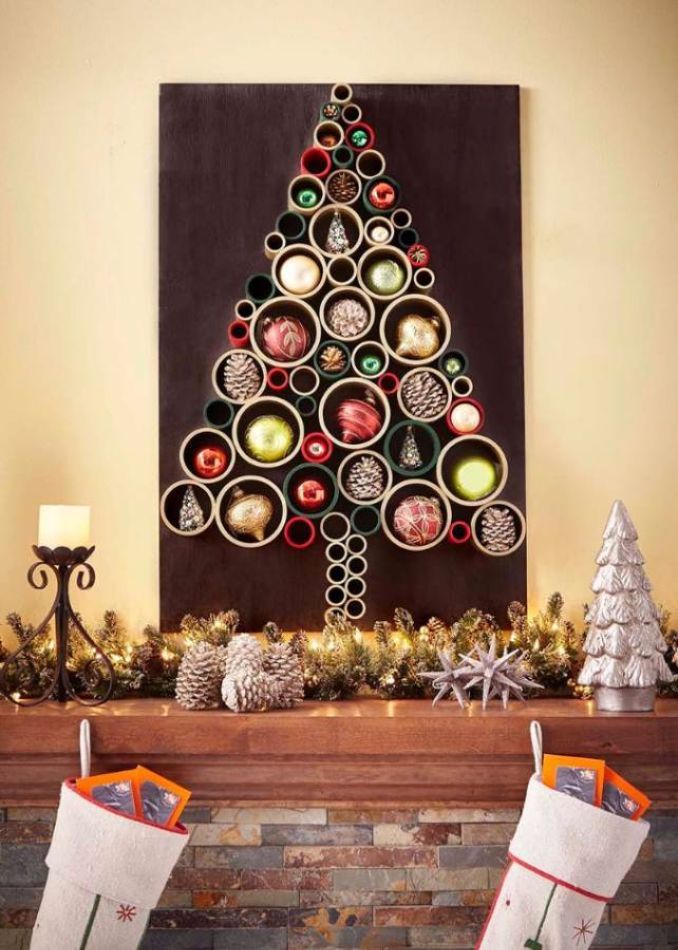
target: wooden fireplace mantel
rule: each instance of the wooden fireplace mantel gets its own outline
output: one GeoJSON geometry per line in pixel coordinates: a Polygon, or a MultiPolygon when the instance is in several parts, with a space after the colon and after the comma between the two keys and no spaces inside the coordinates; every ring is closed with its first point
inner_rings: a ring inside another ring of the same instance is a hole
{"type": "Polygon", "coordinates": [[[281,804],[440,805],[514,806],[521,802],[532,767],[528,727],[533,718],[542,723],[546,751],[601,757],[660,804],[678,805],[678,700],[660,699],[653,714],[599,714],[590,702],[565,699],[541,699],[525,704],[513,701],[506,712],[496,702],[484,713],[477,702],[464,712],[450,701],[434,709],[428,700],[385,701],[371,697],[336,703],[308,702],[296,710],[236,715],[223,711],[187,712],[170,700],[145,699],[114,701],[94,709],[50,703],[23,709],[0,701],[0,804],[55,804],[62,778],[78,773],[78,726],[85,716],[92,725],[93,773],[143,764],[191,788],[195,803],[230,804],[255,801],[281,804]]]}

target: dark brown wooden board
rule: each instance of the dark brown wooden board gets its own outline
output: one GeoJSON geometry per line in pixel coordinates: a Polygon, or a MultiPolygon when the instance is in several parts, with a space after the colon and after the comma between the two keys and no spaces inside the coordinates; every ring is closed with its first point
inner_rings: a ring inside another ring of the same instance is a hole
{"type": "MultiPolygon", "coordinates": [[[[177,456],[186,433],[203,425],[202,406],[215,395],[211,383],[212,364],[227,347],[226,329],[249,274],[270,268],[263,254],[263,238],[285,207],[288,182],[297,173],[300,153],[310,143],[320,104],[328,98],[328,85],[162,85],[160,89],[160,491],[183,475],[177,456]]],[[[401,183],[403,198],[424,243],[430,248],[436,277],[434,293],[452,316],[452,344],[468,353],[476,396],[486,408],[485,434],[499,442],[509,458],[510,474],[503,497],[525,510],[524,416],[519,127],[519,89],[513,86],[354,85],[355,98],[376,130],[378,147],[386,155],[387,171],[401,183]]],[[[204,614],[231,606],[239,608],[246,628],[255,629],[273,617],[287,629],[300,625],[318,630],[324,609],[325,565],[321,541],[305,552],[290,551],[281,538],[266,547],[250,551],[228,544],[215,525],[195,538],[178,537],[161,525],[160,556],[161,626],[175,630],[183,613],[204,614]]],[[[420,554],[401,551],[382,534],[369,538],[365,625],[390,616],[397,605],[407,606],[419,621],[431,614],[453,617],[474,605],[503,617],[508,602],[526,595],[526,547],[506,558],[484,557],[468,544],[460,548],[446,543],[420,554]]],[[[286,469],[264,473],[281,484],[286,469]]],[[[344,452],[335,451],[331,464],[335,469],[344,452]]],[[[247,471],[239,461],[230,477],[247,471]]]]}

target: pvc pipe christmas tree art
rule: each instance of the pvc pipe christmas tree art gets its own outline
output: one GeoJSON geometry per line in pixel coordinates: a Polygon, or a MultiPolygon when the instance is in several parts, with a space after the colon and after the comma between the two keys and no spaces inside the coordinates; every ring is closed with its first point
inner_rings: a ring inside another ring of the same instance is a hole
{"type": "MultiPolygon", "coordinates": [[[[245,296],[227,308],[235,313],[226,332],[230,347],[213,364],[212,383],[218,399],[205,416],[209,428],[190,431],[180,450],[180,463],[189,480],[182,489],[203,503],[206,490],[213,499],[212,513],[192,506],[193,517],[180,516],[173,495],[163,495],[162,521],[174,533],[193,537],[215,522],[227,542],[244,549],[268,545],[279,537],[296,550],[310,548],[317,534],[311,522],[338,513],[363,537],[380,532],[404,552],[420,554],[447,539],[452,516],[450,499],[479,553],[494,557],[511,555],[524,541],[524,517],[512,502],[502,502],[505,541],[490,549],[470,527],[472,510],[498,498],[506,485],[510,461],[496,441],[478,433],[486,421],[482,402],[467,399],[475,386],[464,355],[449,348],[458,328],[457,317],[433,296],[435,248],[422,243],[410,211],[400,204],[403,191],[399,182],[386,173],[386,157],[374,148],[377,130],[363,119],[348,84],[339,82],[319,112],[320,119],[287,190],[287,210],[278,214],[264,240],[266,263],[255,267],[245,282],[245,296]],[[296,467],[298,450],[307,464],[306,479],[327,483],[326,466],[341,490],[328,492],[326,506],[315,509],[308,493],[302,498],[279,490],[278,483],[296,467]],[[245,497],[269,508],[268,515],[249,531],[237,530],[245,497]],[[199,451],[223,463],[205,474],[194,461],[199,451]],[[406,515],[411,523],[407,531],[396,527],[406,515]],[[273,469],[270,479],[258,476],[261,468],[273,469]],[[466,399],[465,414],[459,410],[459,399],[466,399]],[[303,523],[307,535],[299,543],[303,523]]],[[[438,549],[450,558],[463,557],[457,542],[438,549]]],[[[338,608],[338,593],[331,585],[328,602],[338,608]]],[[[363,612],[362,602],[354,605],[355,617],[363,612]]]]}
{"type": "Polygon", "coordinates": [[[586,616],[589,627],[584,647],[587,657],[579,677],[579,684],[595,687],[596,706],[602,711],[649,711],[653,709],[657,682],[670,682],[674,678],[664,658],[666,644],[659,625],[659,613],[650,595],[651,586],[643,568],[644,559],[637,545],[638,534],[625,506],[619,499],[613,505],[605,528],[603,545],[596,559],[598,569],[591,586],[596,596],[586,616]]]}

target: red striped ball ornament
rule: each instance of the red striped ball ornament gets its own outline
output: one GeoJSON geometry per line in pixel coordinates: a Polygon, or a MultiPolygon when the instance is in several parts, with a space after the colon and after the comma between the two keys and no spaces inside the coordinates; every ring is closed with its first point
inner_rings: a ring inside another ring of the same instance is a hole
{"type": "Polygon", "coordinates": [[[344,400],[337,409],[336,416],[339,425],[342,441],[349,444],[360,444],[368,441],[376,436],[382,424],[382,416],[376,404],[373,394],[368,392],[364,399],[352,398],[344,400]]]}

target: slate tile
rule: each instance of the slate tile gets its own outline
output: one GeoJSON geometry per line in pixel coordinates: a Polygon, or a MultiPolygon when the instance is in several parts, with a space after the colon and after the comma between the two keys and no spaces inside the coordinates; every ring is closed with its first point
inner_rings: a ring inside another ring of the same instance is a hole
{"type": "Polygon", "coordinates": [[[161,896],[158,905],[160,907],[167,908],[192,907],[192,893],[189,891],[185,891],[170,889],[166,889],[161,896]]]}
{"type": "Polygon", "coordinates": [[[148,930],[141,944],[140,950],[213,950],[214,945],[213,940],[215,935],[213,931],[207,930],[148,930]]]}
{"type": "Polygon", "coordinates": [[[303,928],[290,930],[288,940],[288,950],[317,950],[328,947],[341,948],[365,948],[365,950],[377,950],[382,947],[386,950],[398,950],[409,946],[407,931],[401,928],[352,927],[350,928],[328,928],[320,932],[303,928]]]}
{"type": "Polygon", "coordinates": [[[212,809],[207,806],[188,806],[182,813],[181,822],[184,824],[210,823],[211,819],[212,809]]]}
{"type": "Polygon", "coordinates": [[[238,823],[231,824],[227,823],[219,824],[200,824],[195,826],[191,835],[191,845],[196,847],[213,846],[258,846],[262,844],[262,826],[238,823]]]}
{"type": "Polygon", "coordinates": [[[487,867],[464,867],[455,869],[412,869],[408,871],[408,887],[415,890],[436,891],[469,890],[486,890],[490,887],[487,867]]]}
{"type": "Polygon", "coordinates": [[[596,947],[641,947],[645,950],[653,950],[653,948],[671,946],[667,941],[668,932],[665,928],[656,926],[619,926],[602,924],[592,944],[596,947]]]}
{"type": "Polygon", "coordinates": [[[405,891],[408,886],[408,870],[404,869],[337,869],[332,872],[333,877],[334,889],[341,891],[347,890],[396,891],[405,891]]]}
{"type": "Polygon", "coordinates": [[[14,929],[10,930],[0,930],[0,950],[29,950],[32,933],[31,929],[14,929]]]}
{"type": "Polygon", "coordinates": [[[33,927],[37,914],[37,909],[33,908],[24,908],[10,907],[8,908],[0,908],[0,930],[7,929],[33,927]]]}
{"type": "Polygon", "coordinates": [[[499,846],[461,846],[440,847],[439,851],[439,859],[441,868],[453,868],[504,867],[507,857],[507,848],[499,846]]]}
{"type": "Polygon", "coordinates": [[[283,847],[218,847],[199,847],[195,849],[195,867],[200,868],[281,868],[283,863],[283,847]]]}
{"type": "Polygon", "coordinates": [[[485,907],[463,906],[411,906],[407,907],[374,907],[374,922],[376,926],[401,926],[405,927],[424,926],[448,926],[457,927],[472,924],[482,924],[486,916],[486,911],[485,907]]]}
{"type": "Polygon", "coordinates": [[[363,926],[372,924],[373,916],[372,906],[355,906],[304,908],[290,908],[288,915],[288,926],[294,929],[305,927],[321,932],[325,929],[330,928],[363,926]]]}
{"type": "Polygon", "coordinates": [[[379,846],[434,846],[459,844],[461,840],[461,825],[457,823],[434,823],[424,824],[415,823],[411,824],[379,824],[374,827],[374,845],[379,846]]]}
{"type": "MultiPolygon", "coordinates": [[[[614,905],[627,904],[656,903],[659,898],[657,884],[653,882],[644,883],[624,882],[620,885],[617,893],[611,902],[614,905]]],[[[673,898],[669,896],[669,900],[676,899],[678,902],[678,885],[673,885],[675,893],[673,898]]]]}
{"type": "Polygon", "coordinates": [[[521,812],[517,809],[498,809],[494,810],[453,808],[429,808],[418,811],[418,818],[419,822],[450,823],[457,823],[518,822],[521,812]]]}
{"type": "Polygon", "coordinates": [[[432,904],[435,906],[476,906],[485,908],[487,910],[491,905],[494,895],[494,889],[488,889],[486,890],[468,890],[442,891],[433,893],[432,898],[432,904]]]}
{"type": "Polygon", "coordinates": [[[295,845],[306,846],[323,845],[340,846],[363,845],[372,845],[373,837],[372,826],[340,825],[311,826],[264,825],[261,830],[263,844],[268,845],[295,845]]]}
{"type": "Polygon", "coordinates": [[[175,929],[265,928],[273,928],[287,926],[287,910],[282,908],[209,908],[207,909],[154,909],[151,913],[151,928],[160,930],[175,929]]]}
{"type": "Polygon", "coordinates": [[[284,869],[243,869],[241,873],[241,881],[240,886],[244,889],[295,889],[300,890],[329,888],[332,883],[332,872],[328,870],[288,868],[284,869]]]}
{"type": "Polygon", "coordinates": [[[287,928],[262,928],[255,930],[243,930],[235,929],[223,933],[215,931],[213,950],[287,950],[288,944],[288,933],[287,928]]]}
{"type": "Polygon", "coordinates": [[[15,820],[0,823],[0,842],[31,843],[50,843],[53,831],[52,823],[41,821],[19,821],[15,820]]]}
{"type": "Polygon", "coordinates": [[[34,807],[8,807],[6,810],[6,819],[9,821],[20,821],[25,822],[42,821],[54,824],[56,817],[56,809],[47,807],[34,807]]]}
{"type": "Polygon", "coordinates": [[[388,906],[393,905],[404,906],[411,905],[432,904],[432,893],[420,891],[386,891],[352,890],[347,891],[331,890],[324,891],[310,890],[299,892],[299,901],[301,907],[332,906],[388,906]]]}
{"type": "Polygon", "coordinates": [[[179,890],[228,889],[240,886],[241,876],[241,871],[237,869],[219,868],[184,868],[178,867],[173,870],[168,883],[168,887],[179,890]]]}
{"type": "Polygon", "coordinates": [[[241,890],[226,891],[194,891],[192,897],[192,905],[197,908],[220,907],[294,907],[299,905],[299,892],[295,890],[241,890]]]}
{"type": "Polygon", "coordinates": [[[372,825],[381,823],[396,824],[412,824],[417,822],[417,810],[410,810],[388,809],[355,808],[351,809],[328,809],[328,823],[365,824],[372,825]]]}
{"type": "Polygon", "coordinates": [[[212,821],[218,823],[274,824],[299,825],[323,825],[327,823],[327,810],[323,808],[302,808],[298,809],[290,808],[262,807],[243,807],[241,808],[220,808],[212,810],[212,821]]]}
{"type": "Polygon", "coordinates": [[[640,905],[616,905],[611,907],[611,923],[615,925],[636,924],[661,924],[678,923],[678,905],[669,903],[649,903],[640,905]]]}
{"type": "Polygon", "coordinates": [[[284,863],[286,867],[325,867],[329,868],[392,867],[400,868],[421,866],[433,868],[436,864],[436,854],[433,848],[382,848],[357,846],[353,848],[349,847],[285,847],[284,863]]]}
{"type": "Polygon", "coordinates": [[[409,930],[408,947],[418,950],[428,950],[433,947],[437,950],[453,950],[453,948],[473,948],[480,934],[480,928],[466,927],[414,927],[409,930]]]}
{"type": "Polygon", "coordinates": [[[508,845],[514,835],[517,825],[513,823],[497,823],[463,824],[461,840],[464,845],[508,845]]]}
{"type": "Polygon", "coordinates": [[[0,845],[0,887],[11,886],[36,886],[43,885],[47,876],[47,870],[44,861],[48,848],[46,844],[4,844],[0,845]]]}
{"type": "Polygon", "coordinates": [[[0,887],[0,909],[11,908],[35,908],[39,907],[43,891],[42,887],[0,887]]]}

